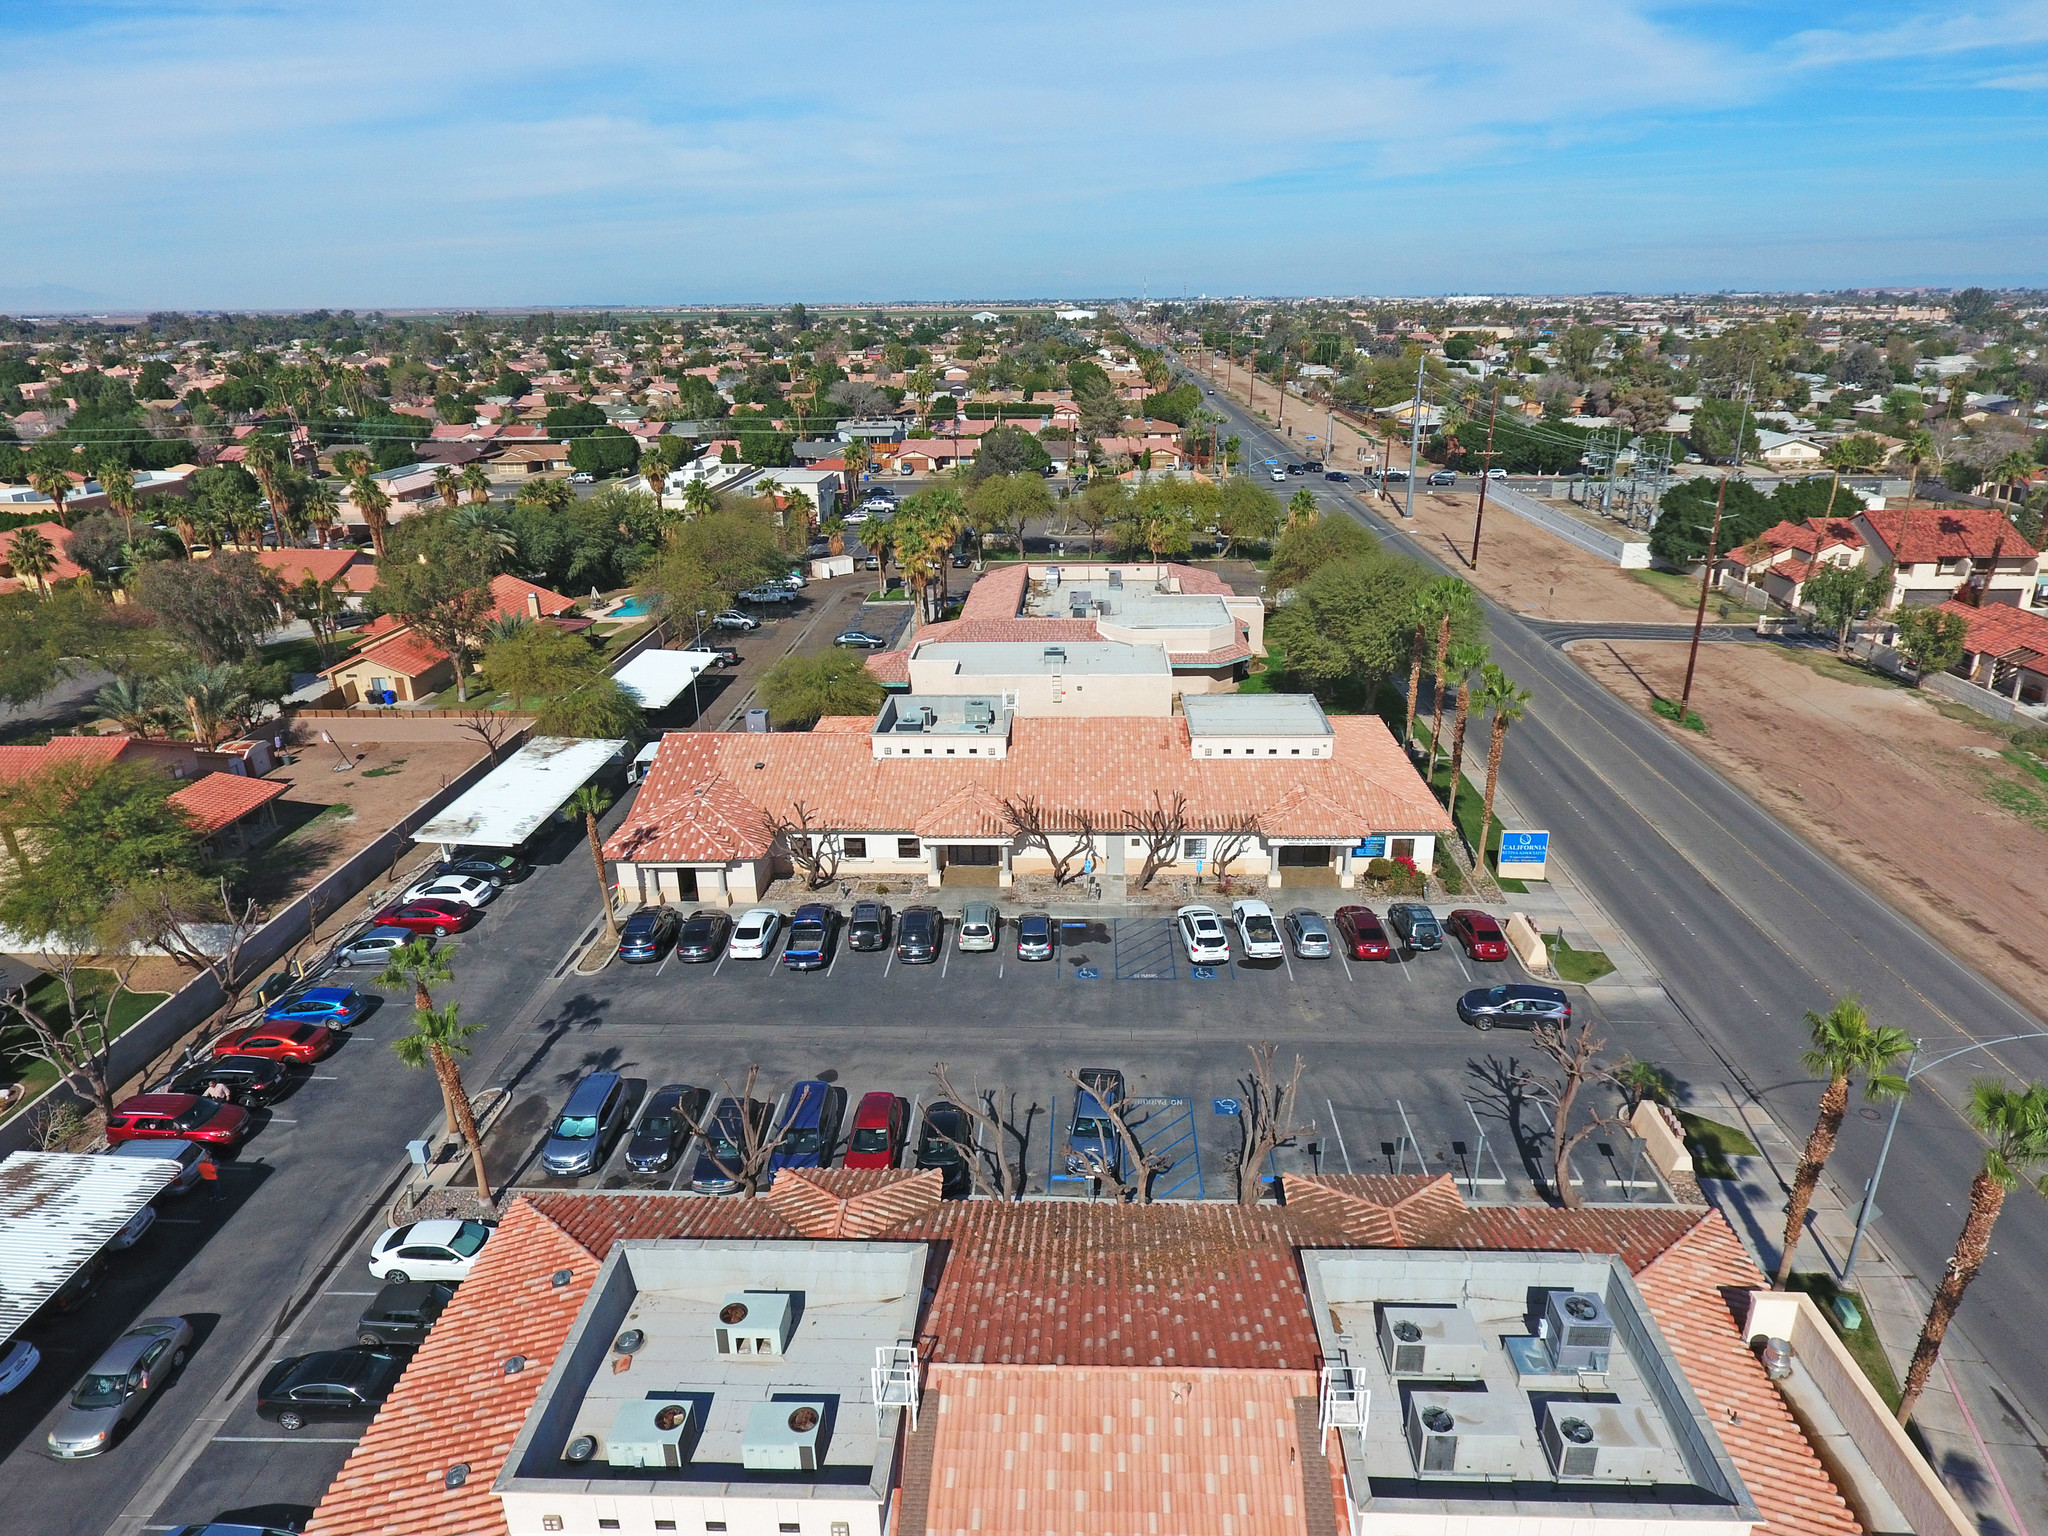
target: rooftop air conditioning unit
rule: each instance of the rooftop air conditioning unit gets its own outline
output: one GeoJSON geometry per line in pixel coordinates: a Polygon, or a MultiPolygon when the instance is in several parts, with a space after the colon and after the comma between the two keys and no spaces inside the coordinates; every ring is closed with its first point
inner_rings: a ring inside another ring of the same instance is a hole
{"type": "Polygon", "coordinates": [[[1649,1408],[1565,1398],[1545,1404],[1540,1435],[1558,1481],[1654,1485],[1667,1461],[1667,1452],[1662,1435],[1649,1408]]]}
{"type": "Polygon", "coordinates": [[[1057,587],[1061,584],[1062,576],[1061,568],[1056,565],[1046,567],[1045,580],[1050,586],[1057,587]]]}
{"type": "Polygon", "coordinates": [[[716,1341],[720,1356],[779,1357],[785,1354],[795,1323],[796,1312],[789,1292],[747,1291],[726,1296],[717,1314],[716,1341]]]}
{"type": "Polygon", "coordinates": [[[1545,1341],[1555,1368],[1562,1373],[1605,1373],[1608,1369],[1614,1329],[1601,1295],[1585,1291],[1554,1291],[1547,1293],[1540,1334],[1545,1341]]]}
{"type": "Polygon", "coordinates": [[[1406,1420],[1407,1438],[1417,1473],[1421,1478],[1511,1482],[1517,1476],[1521,1446],[1520,1433],[1507,1406],[1494,1403],[1484,1392],[1414,1392],[1409,1397],[1406,1420]]]}
{"type": "Polygon", "coordinates": [[[1477,1380],[1484,1374],[1485,1344],[1473,1319],[1461,1306],[1385,1305],[1379,1308],[1378,1327],[1380,1345],[1389,1373],[1398,1378],[1477,1380]]]}
{"type": "Polygon", "coordinates": [[[966,723],[970,725],[985,727],[993,724],[996,718],[995,708],[987,701],[980,699],[971,699],[964,706],[964,715],[966,723]]]}
{"type": "Polygon", "coordinates": [[[1062,646],[1046,646],[1043,652],[1043,659],[1049,663],[1057,662],[1063,664],[1067,659],[1066,649],[1062,646]]]}
{"type": "Polygon", "coordinates": [[[922,706],[920,713],[923,726],[927,730],[931,729],[937,722],[936,710],[930,706],[922,706]]]}
{"type": "Polygon", "coordinates": [[[678,1468],[686,1461],[685,1442],[689,1434],[692,1405],[688,1400],[649,1399],[620,1403],[606,1442],[608,1463],[615,1468],[678,1468]]]}
{"type": "Polygon", "coordinates": [[[747,1470],[815,1472],[822,1463],[826,1400],[782,1400],[759,1403],[749,1415],[742,1443],[742,1464],[747,1470]]]}
{"type": "Polygon", "coordinates": [[[1118,569],[1111,569],[1108,573],[1108,585],[1113,589],[1120,589],[1123,584],[1123,572],[1118,569]]]}

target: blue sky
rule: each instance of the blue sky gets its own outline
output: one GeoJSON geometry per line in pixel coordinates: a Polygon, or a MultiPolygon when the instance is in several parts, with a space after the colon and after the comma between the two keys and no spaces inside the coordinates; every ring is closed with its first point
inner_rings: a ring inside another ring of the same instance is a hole
{"type": "Polygon", "coordinates": [[[846,4],[642,5],[179,3],[74,5],[0,0],[0,80],[11,106],[0,306],[331,307],[876,300],[1128,294],[1661,291],[1934,284],[2048,284],[2048,0],[1838,5],[1597,0],[1245,5],[1036,3],[911,9],[846,4]]]}

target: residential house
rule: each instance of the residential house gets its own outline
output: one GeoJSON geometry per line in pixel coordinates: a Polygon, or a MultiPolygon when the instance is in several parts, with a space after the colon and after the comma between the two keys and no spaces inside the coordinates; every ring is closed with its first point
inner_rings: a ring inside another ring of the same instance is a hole
{"type": "MultiPolygon", "coordinates": [[[[354,654],[322,672],[347,704],[418,704],[455,685],[454,661],[447,651],[388,614],[377,618],[364,632],[354,654]]],[[[494,576],[489,586],[495,602],[495,618],[522,616],[536,622],[549,621],[572,631],[589,627],[590,621],[573,613],[573,601],[508,573],[494,576]]]]}
{"type": "Polygon", "coordinates": [[[1760,429],[1756,434],[1758,446],[1756,457],[1767,466],[1782,470],[1818,469],[1825,461],[1824,450],[1810,439],[1790,433],[1760,429]]]}
{"type": "Polygon", "coordinates": [[[368,550],[356,547],[329,549],[286,548],[253,551],[251,556],[260,564],[273,571],[288,588],[299,586],[308,579],[322,583],[341,576],[350,606],[359,606],[360,599],[375,586],[377,570],[374,558],[368,550]]]}
{"type": "MultiPolygon", "coordinates": [[[[24,525],[18,529],[0,534],[0,593],[39,588],[45,590],[55,583],[74,580],[86,572],[64,553],[72,531],[60,523],[52,521],[24,525]],[[51,570],[34,582],[19,575],[13,565],[12,547],[16,538],[23,533],[39,536],[48,544],[54,562],[51,570]]],[[[47,498],[42,498],[45,505],[49,505],[47,498]]],[[[67,499],[67,507],[74,504],[67,499]]]]}
{"type": "Polygon", "coordinates": [[[1864,563],[1865,544],[1852,519],[1844,518],[1810,518],[1798,523],[1782,521],[1758,535],[1752,544],[1724,552],[1717,562],[1716,582],[1730,575],[1760,590],[1789,609],[1801,606],[1805,580],[1823,564],[1855,569],[1864,563]]]}
{"type": "Polygon", "coordinates": [[[2048,614],[1993,601],[1980,606],[1952,599],[1940,604],[1941,610],[1962,617],[1969,627],[1963,657],[1951,670],[1957,676],[2030,709],[2048,709],[2048,614]]]}
{"type": "Polygon", "coordinates": [[[515,481],[542,474],[559,472],[568,469],[568,444],[547,441],[513,440],[508,429],[498,440],[503,445],[497,453],[485,461],[486,473],[495,481],[515,481]]]}
{"type": "Polygon", "coordinates": [[[1894,567],[1892,594],[1880,607],[1939,604],[1972,588],[1984,602],[2034,607],[2041,555],[2001,512],[1987,508],[1934,507],[1910,504],[1858,512],[1852,521],[1868,547],[1864,563],[1872,569],[1894,567]]]}
{"type": "Polygon", "coordinates": [[[209,772],[173,793],[167,799],[187,816],[209,848],[217,852],[237,852],[262,839],[276,827],[275,802],[291,788],[288,781],[251,777],[230,772],[209,772]]]}

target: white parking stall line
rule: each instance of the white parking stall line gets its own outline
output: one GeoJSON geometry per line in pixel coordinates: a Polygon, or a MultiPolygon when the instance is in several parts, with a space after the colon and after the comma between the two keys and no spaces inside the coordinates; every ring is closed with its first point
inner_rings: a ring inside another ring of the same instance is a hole
{"type": "Polygon", "coordinates": [[[324,1296],[337,1297],[374,1297],[382,1293],[375,1291],[340,1290],[330,1290],[322,1293],[324,1296]]]}
{"type": "Polygon", "coordinates": [[[1282,958],[1291,982],[1296,979],[1292,970],[1291,961],[1287,953],[1284,941],[1282,942],[1282,958]]]}
{"type": "Polygon", "coordinates": [[[265,1124],[273,1124],[296,1125],[300,1123],[298,1119],[294,1118],[278,1117],[272,1116],[265,1124]]]}
{"type": "Polygon", "coordinates": [[[892,946],[885,962],[884,980],[888,975],[890,970],[893,965],[894,955],[894,947],[892,946]]]}
{"type": "Polygon", "coordinates": [[[300,1435],[258,1436],[226,1435],[217,1435],[211,1438],[216,1443],[326,1444],[341,1444],[354,1445],[360,1443],[355,1437],[312,1437],[300,1435]]]}
{"type": "Polygon", "coordinates": [[[729,946],[725,951],[721,952],[720,958],[714,968],[712,975],[714,978],[718,976],[727,960],[730,956],[729,946]]]}
{"type": "Polygon", "coordinates": [[[1355,981],[1350,961],[1344,950],[1342,942],[1332,944],[1333,951],[1339,959],[1344,968],[1347,978],[1347,982],[1355,981]]]}
{"type": "Polygon", "coordinates": [[[946,976],[949,970],[952,951],[951,947],[948,947],[942,959],[942,968],[941,975],[943,980],[946,976]]]}
{"type": "Polygon", "coordinates": [[[838,963],[848,946],[844,935],[842,934],[840,940],[834,949],[832,959],[827,968],[827,975],[828,979],[834,975],[838,963]]]}
{"type": "Polygon", "coordinates": [[[658,966],[655,975],[658,980],[665,970],[668,963],[674,958],[675,951],[672,947],[671,949],[658,966]]]}
{"type": "Polygon", "coordinates": [[[306,1081],[336,1081],[341,1080],[340,1075],[336,1074],[310,1074],[306,1081]]]}
{"type": "Polygon", "coordinates": [[[1463,954],[1454,949],[1453,954],[1468,984],[1474,981],[1472,974],[1466,965],[1463,954]]]}

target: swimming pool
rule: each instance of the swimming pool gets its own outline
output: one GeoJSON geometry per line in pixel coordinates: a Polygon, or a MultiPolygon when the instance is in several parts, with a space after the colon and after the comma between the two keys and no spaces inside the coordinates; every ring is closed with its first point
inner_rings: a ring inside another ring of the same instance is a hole
{"type": "Polygon", "coordinates": [[[652,609],[652,598],[634,594],[610,612],[608,616],[614,618],[634,618],[646,616],[652,609]]]}

